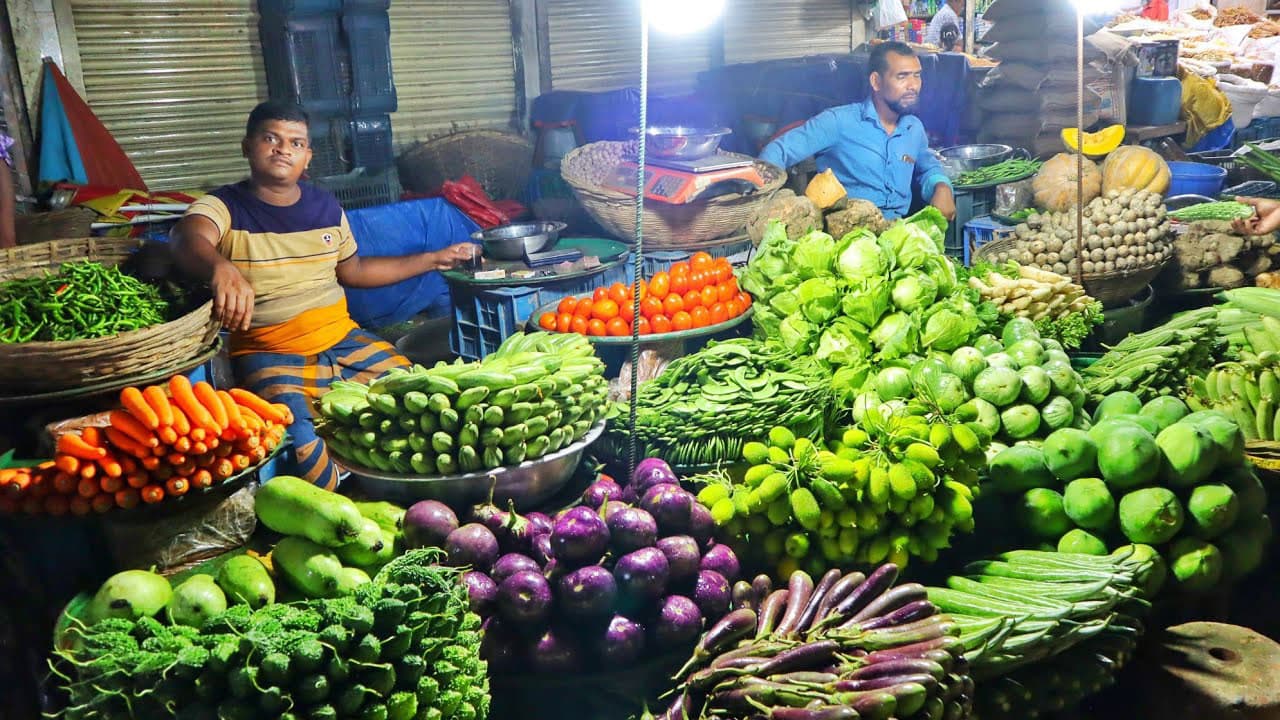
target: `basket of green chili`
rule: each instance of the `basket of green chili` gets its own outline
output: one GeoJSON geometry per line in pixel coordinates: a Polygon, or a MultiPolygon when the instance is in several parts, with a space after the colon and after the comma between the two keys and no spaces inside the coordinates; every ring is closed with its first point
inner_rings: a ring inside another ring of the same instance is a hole
{"type": "Polygon", "coordinates": [[[51,241],[0,251],[0,394],[10,391],[51,391],[69,389],[106,380],[155,372],[179,365],[213,343],[218,327],[209,301],[192,308],[168,301],[157,288],[122,271],[120,267],[141,244],[134,238],[88,238],[51,241]]]}

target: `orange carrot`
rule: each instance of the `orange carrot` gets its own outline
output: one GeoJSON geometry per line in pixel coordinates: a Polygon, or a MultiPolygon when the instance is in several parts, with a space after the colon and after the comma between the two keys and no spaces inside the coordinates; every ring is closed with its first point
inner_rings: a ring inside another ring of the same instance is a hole
{"type": "MultiPolygon", "coordinates": [[[[79,471],[80,462],[75,456],[60,454],[55,458],[55,463],[59,470],[65,473],[74,474],[79,471]]],[[[0,478],[1,483],[4,478],[0,478]]]]}
{"type": "Polygon", "coordinates": [[[53,476],[53,485],[55,492],[65,495],[69,495],[75,493],[79,480],[78,473],[69,473],[60,471],[53,476]]]}
{"type": "Polygon", "coordinates": [[[160,458],[153,456],[149,457],[141,458],[141,464],[143,468],[149,471],[153,471],[159,467],[161,462],[160,458]]]}
{"type": "Polygon", "coordinates": [[[196,427],[190,431],[189,436],[192,442],[202,441],[208,437],[208,434],[204,428],[196,427]]]}
{"type": "Polygon", "coordinates": [[[118,410],[112,410],[109,415],[111,428],[129,437],[144,447],[153,448],[159,445],[159,441],[155,434],[149,430],[131,414],[118,410]]]}
{"type": "Polygon", "coordinates": [[[246,431],[247,427],[240,411],[240,408],[233,397],[226,391],[218,390],[216,393],[218,399],[221,403],[227,415],[228,422],[227,424],[230,429],[237,433],[242,433],[246,431]]]}
{"type": "Polygon", "coordinates": [[[142,457],[150,455],[150,449],[139,443],[130,436],[115,427],[107,427],[105,432],[108,443],[118,450],[131,456],[136,457],[142,457]]]}
{"type": "Polygon", "coordinates": [[[244,406],[239,406],[241,416],[246,425],[246,432],[261,432],[266,426],[263,420],[255,413],[251,409],[244,406]]]}
{"type": "Polygon", "coordinates": [[[113,477],[105,475],[99,479],[99,487],[103,493],[112,494],[125,487],[126,481],[121,477],[113,477]]]}
{"type": "Polygon", "coordinates": [[[248,432],[247,429],[242,431],[238,431],[228,426],[219,437],[219,439],[225,442],[233,442],[248,432]]]}
{"type": "Polygon", "coordinates": [[[171,445],[178,439],[179,435],[173,427],[162,426],[157,432],[158,435],[162,443],[171,445]]]}
{"type": "Polygon", "coordinates": [[[189,460],[185,463],[173,468],[174,475],[185,477],[190,477],[197,469],[195,463],[189,460]]]}
{"type": "Polygon", "coordinates": [[[191,449],[191,453],[195,455],[202,455],[207,452],[209,452],[209,448],[205,442],[200,441],[192,443],[191,449]]]}
{"type": "Polygon", "coordinates": [[[141,489],[140,495],[143,502],[150,504],[154,504],[163,500],[165,495],[164,488],[156,484],[150,484],[141,489]]]}
{"type": "Polygon", "coordinates": [[[219,458],[224,458],[233,453],[236,449],[235,444],[228,442],[221,443],[213,452],[215,456],[219,458]]]}
{"type": "Polygon", "coordinates": [[[113,495],[101,494],[94,496],[91,500],[91,507],[94,512],[100,514],[106,513],[114,507],[114,499],[113,495]]]}
{"type": "Polygon", "coordinates": [[[179,436],[186,435],[191,431],[191,424],[185,413],[178,406],[171,406],[174,416],[174,429],[179,436]]]}
{"type": "Polygon", "coordinates": [[[264,460],[267,454],[266,449],[261,445],[252,449],[249,454],[253,465],[256,465],[264,460]]]}
{"type": "Polygon", "coordinates": [[[215,449],[221,445],[221,442],[219,438],[215,436],[207,438],[204,442],[205,446],[210,450],[215,449]]]}
{"type": "Polygon", "coordinates": [[[294,419],[292,411],[287,405],[280,403],[273,403],[271,406],[281,418],[280,424],[287,426],[292,424],[294,419]]]}
{"type": "Polygon", "coordinates": [[[101,429],[95,426],[86,426],[81,431],[81,438],[86,444],[97,447],[103,447],[103,438],[101,429]]]}
{"type": "Polygon", "coordinates": [[[236,471],[242,471],[248,469],[251,464],[251,459],[247,454],[237,453],[230,456],[230,459],[236,471]]]}
{"type": "Polygon", "coordinates": [[[163,463],[154,470],[149,473],[151,478],[158,481],[162,481],[166,480],[174,474],[172,466],[163,463]]]}
{"type": "Polygon", "coordinates": [[[165,488],[169,496],[180,496],[185,494],[191,485],[185,477],[174,477],[165,482],[165,488]]]}
{"type": "Polygon", "coordinates": [[[240,440],[236,445],[245,452],[261,444],[261,435],[258,433],[253,433],[240,440]]]}
{"type": "Polygon", "coordinates": [[[68,432],[58,437],[56,444],[58,453],[70,455],[82,460],[96,460],[105,456],[106,452],[105,448],[86,443],[81,436],[73,432],[68,432]]]}
{"type": "Polygon", "coordinates": [[[80,469],[79,476],[85,480],[91,480],[97,477],[98,472],[98,468],[96,464],[90,462],[86,463],[83,463],[80,469]]]}
{"type": "Polygon", "coordinates": [[[126,476],[126,484],[131,488],[138,489],[143,487],[149,483],[150,479],[146,473],[136,472],[126,476]]]}
{"type": "Polygon", "coordinates": [[[69,504],[69,509],[73,515],[82,516],[88,515],[92,510],[90,502],[87,498],[77,495],[70,499],[69,504]]]}
{"type": "Polygon", "coordinates": [[[120,400],[122,406],[148,429],[154,430],[160,426],[160,420],[156,413],[148,403],[139,389],[135,387],[127,387],[121,391],[120,400]]]}
{"type": "Polygon", "coordinates": [[[264,420],[279,423],[283,422],[285,416],[280,414],[276,407],[256,394],[240,388],[233,388],[228,392],[238,404],[248,408],[264,420]]]}
{"type": "Polygon", "coordinates": [[[122,471],[125,475],[138,471],[138,461],[134,457],[128,456],[123,456],[118,458],[121,465],[122,471]]]}
{"type": "Polygon", "coordinates": [[[226,458],[222,458],[213,464],[210,470],[213,477],[220,481],[228,478],[235,474],[235,467],[231,461],[226,458]]]}
{"type": "Polygon", "coordinates": [[[178,453],[186,453],[190,451],[192,443],[189,437],[184,436],[178,437],[174,443],[172,443],[173,450],[178,453]]]}
{"type": "Polygon", "coordinates": [[[81,497],[86,498],[90,498],[98,494],[100,489],[97,481],[91,478],[82,478],[77,488],[77,494],[81,497]]]}
{"type": "Polygon", "coordinates": [[[57,494],[48,496],[44,499],[43,506],[44,512],[52,516],[61,516],[69,512],[69,501],[67,497],[57,494]]]}
{"type": "Polygon", "coordinates": [[[162,386],[149,386],[142,391],[142,395],[147,404],[156,415],[160,426],[172,426],[174,422],[172,407],[162,386]]]}
{"type": "Polygon", "coordinates": [[[30,475],[20,474],[14,474],[6,480],[2,487],[5,494],[11,497],[17,497],[23,494],[30,485],[31,479],[30,475]]]}
{"type": "Polygon", "coordinates": [[[181,465],[187,461],[187,455],[180,453],[172,453],[167,455],[165,459],[168,464],[175,467],[181,465]]]}
{"type": "Polygon", "coordinates": [[[130,509],[136,507],[140,501],[139,490],[132,486],[121,490],[114,494],[114,499],[117,506],[123,509],[130,509]]]}
{"type": "Polygon", "coordinates": [[[113,456],[109,454],[107,456],[99,460],[98,463],[103,472],[109,477],[118,478],[123,475],[123,468],[120,462],[113,456]]]}
{"type": "Polygon", "coordinates": [[[200,403],[209,413],[220,430],[229,426],[229,417],[226,410],[213,387],[208,382],[200,381],[193,386],[193,394],[200,403]]]}
{"type": "Polygon", "coordinates": [[[169,382],[169,389],[174,402],[184,412],[194,428],[202,428],[209,432],[221,433],[221,427],[217,426],[209,410],[203,406],[194,393],[191,383],[184,375],[174,375],[169,382]]]}

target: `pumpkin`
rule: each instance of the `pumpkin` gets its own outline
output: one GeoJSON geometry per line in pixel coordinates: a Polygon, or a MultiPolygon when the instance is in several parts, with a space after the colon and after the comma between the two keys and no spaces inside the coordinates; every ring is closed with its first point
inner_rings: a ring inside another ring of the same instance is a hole
{"type": "Polygon", "coordinates": [[[1099,158],[1105,156],[1117,148],[1123,140],[1125,135],[1124,125],[1113,125],[1094,133],[1083,133],[1083,143],[1077,143],[1077,138],[1080,134],[1076,128],[1064,128],[1061,133],[1062,141],[1067,148],[1073,151],[1079,151],[1083,146],[1083,153],[1088,157],[1099,158]]]}
{"type": "Polygon", "coordinates": [[[1102,167],[1103,190],[1106,194],[1115,191],[1120,192],[1126,190],[1155,192],[1162,195],[1169,189],[1171,176],[1168,166],[1162,157],[1152,150],[1141,146],[1130,145],[1118,148],[1109,154],[1102,167]]]}
{"type": "Polygon", "coordinates": [[[835,176],[831,169],[827,169],[813,178],[806,187],[805,195],[818,209],[823,211],[834,208],[848,196],[844,187],[835,176]]]}
{"type": "MultiPolygon", "coordinates": [[[[1076,154],[1060,153],[1045,162],[1032,181],[1032,187],[1037,206],[1048,211],[1062,212],[1074,206],[1077,200],[1077,163],[1080,158],[1076,154]]],[[[1096,164],[1091,159],[1083,158],[1083,203],[1087,204],[1100,195],[1102,182],[1102,176],[1096,164]]]]}

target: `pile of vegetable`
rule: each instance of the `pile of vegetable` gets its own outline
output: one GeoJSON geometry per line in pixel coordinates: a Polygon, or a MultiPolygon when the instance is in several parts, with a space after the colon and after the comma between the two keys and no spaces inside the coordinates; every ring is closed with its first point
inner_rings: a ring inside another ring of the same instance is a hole
{"type": "Polygon", "coordinates": [[[1247,151],[1242,154],[1235,156],[1237,160],[1247,166],[1261,173],[1269,179],[1280,181],[1280,160],[1274,155],[1251,142],[1246,142],[1247,151]]]}
{"type": "MultiPolygon", "coordinates": [[[[1195,409],[1213,409],[1221,411],[1237,423],[1248,441],[1280,439],[1280,413],[1276,405],[1280,402],[1280,377],[1277,373],[1277,363],[1280,359],[1280,319],[1271,315],[1260,315],[1256,324],[1245,326],[1242,330],[1245,342],[1239,350],[1240,360],[1221,363],[1208,371],[1204,376],[1191,378],[1187,401],[1195,409]]],[[[1249,289],[1249,293],[1275,293],[1266,289],[1249,289]]]]}
{"type": "Polygon", "coordinates": [[[838,242],[825,233],[814,232],[796,241],[788,239],[780,224],[771,226],[759,250],[742,276],[742,286],[756,298],[754,321],[757,337],[779,340],[788,350],[799,355],[811,355],[833,366],[856,368],[931,350],[949,351],[970,342],[996,316],[993,306],[982,303],[975,292],[959,282],[954,265],[942,252],[947,221],[931,206],[911,217],[897,222],[878,237],[865,228],[848,233],[838,242]]]}
{"type": "MultiPolygon", "coordinates": [[[[658,377],[639,386],[637,398],[636,440],[641,457],[661,457],[678,467],[694,467],[739,459],[745,442],[763,436],[775,424],[787,427],[802,435],[816,437],[832,404],[831,376],[824,366],[809,356],[795,356],[776,343],[747,339],[709,343],[704,349],[672,361],[658,377]]],[[[626,459],[629,446],[629,406],[619,402],[609,410],[607,430],[596,450],[610,457],[626,459]]]]}
{"type": "Polygon", "coordinates": [[[128,509],[204,490],[257,466],[282,443],[293,415],[285,405],[271,403],[246,390],[216,391],[204,381],[192,385],[185,376],[176,375],[164,385],[125,388],[120,395],[121,408],[111,411],[107,428],[87,427],[80,431],[64,433],[57,438],[55,460],[35,467],[0,474],[0,512],[46,513],[52,515],[105,513],[115,508],[128,509]]]}
{"type": "Polygon", "coordinates": [[[485,656],[496,671],[511,673],[558,673],[580,671],[598,664],[614,669],[630,666],[649,656],[691,647],[707,623],[714,623],[729,611],[730,587],[739,574],[739,562],[729,546],[713,544],[711,517],[680,484],[665,462],[651,458],[639,464],[626,489],[604,476],[587,488],[582,503],[551,518],[541,513],[518,514],[489,505],[477,507],[472,521],[461,525],[450,508],[432,500],[410,506],[405,522],[407,544],[444,547],[449,564],[469,568],[464,578],[470,594],[471,608],[485,619],[485,656]]]}
{"type": "Polygon", "coordinates": [[[1015,317],[1027,318],[1033,321],[1042,337],[1054,339],[1070,350],[1077,348],[1103,320],[1101,303],[1086,295],[1084,288],[1062,275],[1011,262],[999,267],[975,267],[968,281],[969,286],[977,290],[983,299],[996,305],[1002,318],[1006,320],[1015,317]]]}
{"type": "Polygon", "coordinates": [[[1115,676],[1132,655],[1147,607],[1141,588],[1154,567],[1150,554],[1136,546],[1105,556],[1019,551],[1003,553],[998,560],[973,563],[966,568],[966,575],[949,578],[946,588],[928,588],[929,599],[956,622],[973,678],[978,682],[977,713],[982,718],[1025,718],[1066,709],[1114,683],[1115,676]]]}
{"type": "Polygon", "coordinates": [[[1002,264],[1010,261],[1063,275],[1073,276],[1080,271],[1087,275],[1131,271],[1162,264],[1173,253],[1168,239],[1169,227],[1161,195],[1155,192],[1123,190],[1110,192],[1089,202],[1085,211],[1083,249],[1076,242],[1076,213],[1070,210],[1032,215],[1015,227],[1014,246],[1009,250],[996,253],[993,261],[1002,264]]]}
{"type": "Polygon", "coordinates": [[[664,720],[705,717],[744,718],[762,717],[801,720],[855,720],[859,718],[968,718],[975,694],[954,624],[927,599],[926,588],[914,583],[893,587],[899,569],[887,563],[870,574],[830,570],[816,582],[801,570],[790,575],[786,588],[774,589],[766,576],[735,584],[735,609],[704,635],[689,660],[678,674],[674,700],[660,717],[664,720]]]}
{"type": "MultiPolygon", "coordinates": [[[[1272,269],[1280,252],[1280,245],[1276,245],[1274,232],[1261,235],[1242,235],[1235,231],[1230,220],[1203,219],[1190,222],[1183,231],[1175,235],[1173,244],[1174,260],[1161,274],[1160,286],[1175,290],[1186,290],[1202,288],[1233,288],[1251,284],[1257,276],[1272,269]]],[[[1196,205],[1177,212],[1188,213],[1205,205],[1196,205]]],[[[1242,205],[1247,209],[1252,213],[1252,206],[1242,205]]],[[[1238,205],[1240,203],[1220,203],[1238,205]]]]}
{"type": "Polygon", "coordinates": [[[469,612],[460,570],[435,565],[439,552],[419,549],[393,561],[352,597],[270,605],[255,609],[240,604],[207,619],[199,628],[181,625],[167,627],[155,619],[163,577],[118,579],[128,597],[111,604],[108,616],[96,615],[70,630],[75,643],[54,653],[55,688],[66,696],[66,706],[55,716],[69,718],[213,717],[226,718],[360,718],[474,720],[488,715],[488,667],[479,657],[480,620],[469,612]]]}
{"type": "Polygon", "coordinates": [[[1111,393],[1122,390],[1132,392],[1144,401],[1167,395],[1180,396],[1185,390],[1189,378],[1206,372],[1227,352],[1228,337],[1238,333],[1242,340],[1245,323],[1258,322],[1255,315],[1217,306],[1184,313],[1164,324],[1151,330],[1127,336],[1091,365],[1081,371],[1091,403],[1095,404],[1111,393]]]}
{"type": "MultiPolygon", "coordinates": [[[[673,263],[669,271],[658,271],[646,282],[642,281],[639,326],[639,334],[646,335],[701,328],[722,323],[742,315],[752,304],[751,298],[740,290],[731,265],[726,258],[713,259],[707,252],[695,252],[690,261],[673,263]]],[[[561,300],[554,312],[543,313],[538,319],[539,327],[546,331],[596,336],[631,336],[633,331],[634,287],[615,283],[610,288],[598,287],[592,296],[579,298],[571,296],[561,300]]]]}
{"type": "Polygon", "coordinates": [[[105,337],[167,322],[168,305],[157,288],[122,272],[119,268],[90,261],[64,263],[56,274],[48,272],[37,276],[0,282],[0,343],[79,340],[105,337]]]}
{"type": "Polygon", "coordinates": [[[320,400],[318,429],[330,451],[343,460],[387,473],[444,476],[515,465],[555,452],[583,438],[604,413],[607,384],[602,375],[603,367],[586,338],[576,334],[514,333],[498,349],[479,362],[439,363],[433,367],[391,372],[369,385],[336,381],[320,400]]]}
{"type": "Polygon", "coordinates": [[[1178,591],[1189,593],[1203,592],[1245,575],[1257,567],[1272,529],[1265,514],[1266,492],[1244,457],[1244,437],[1236,423],[1217,411],[1190,412],[1177,397],[1158,397],[1143,405],[1136,395],[1123,391],[1107,396],[1095,411],[1094,424],[1089,430],[1061,429],[1048,436],[1040,447],[1016,444],[990,459],[990,487],[1006,500],[999,515],[1013,517],[1025,540],[1065,552],[1101,555],[1121,544],[1132,543],[1154,547],[1165,561],[1178,591]]]}
{"type": "Polygon", "coordinates": [[[1020,180],[1035,174],[1043,164],[1040,160],[1033,159],[1011,158],[1002,162],[958,174],[953,181],[954,185],[958,187],[988,185],[1020,180]]]}

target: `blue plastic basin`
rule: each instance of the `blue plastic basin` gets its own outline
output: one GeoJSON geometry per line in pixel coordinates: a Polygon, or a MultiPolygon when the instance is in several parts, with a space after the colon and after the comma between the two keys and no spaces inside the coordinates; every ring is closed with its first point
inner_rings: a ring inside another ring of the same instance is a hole
{"type": "Polygon", "coordinates": [[[1192,194],[1215,197],[1220,193],[1225,183],[1227,172],[1224,168],[1209,164],[1181,161],[1172,161],[1168,163],[1171,175],[1171,182],[1167,197],[1192,194]]]}

